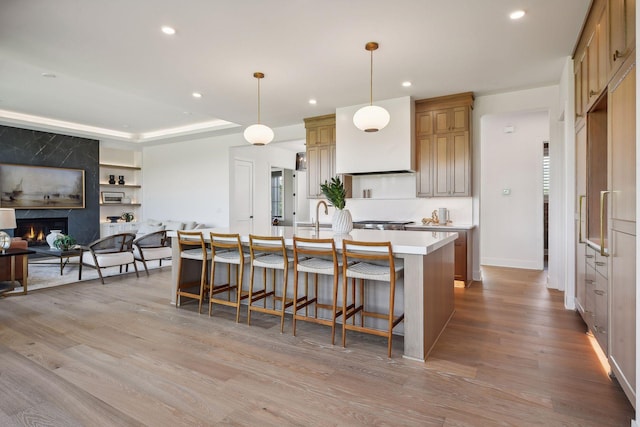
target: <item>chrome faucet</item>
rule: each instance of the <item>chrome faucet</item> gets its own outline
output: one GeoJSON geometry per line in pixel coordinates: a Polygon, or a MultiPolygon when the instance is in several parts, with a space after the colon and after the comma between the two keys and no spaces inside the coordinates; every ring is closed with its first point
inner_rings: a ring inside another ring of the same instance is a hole
{"type": "Polygon", "coordinates": [[[317,236],[319,233],[319,229],[320,225],[319,220],[319,208],[322,203],[324,206],[324,211],[325,215],[328,215],[328,207],[325,201],[323,200],[319,200],[316,206],[316,213],[315,230],[317,236]]]}

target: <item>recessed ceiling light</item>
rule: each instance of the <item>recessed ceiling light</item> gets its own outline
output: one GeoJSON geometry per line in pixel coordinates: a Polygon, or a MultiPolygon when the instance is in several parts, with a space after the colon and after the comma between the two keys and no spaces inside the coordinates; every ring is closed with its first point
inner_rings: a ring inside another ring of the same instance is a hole
{"type": "Polygon", "coordinates": [[[42,77],[49,78],[55,78],[57,77],[56,74],[47,72],[41,73],[42,77]]]}
{"type": "Polygon", "coordinates": [[[195,98],[202,98],[202,94],[198,92],[193,92],[192,95],[195,98]]]}
{"type": "Polygon", "coordinates": [[[525,16],[525,11],[523,10],[518,10],[511,12],[509,16],[512,20],[516,20],[520,19],[525,16]]]}
{"type": "Polygon", "coordinates": [[[403,87],[409,87],[413,84],[409,81],[404,81],[402,84],[403,87]]]}
{"type": "Polygon", "coordinates": [[[183,114],[186,115],[191,115],[194,113],[187,111],[183,111],[183,114]]]}
{"type": "Polygon", "coordinates": [[[162,26],[161,29],[164,34],[170,35],[174,35],[176,32],[176,31],[173,27],[167,26],[162,26]]]}
{"type": "Polygon", "coordinates": [[[312,105],[316,105],[317,104],[317,100],[315,99],[309,99],[308,103],[312,105]]]}

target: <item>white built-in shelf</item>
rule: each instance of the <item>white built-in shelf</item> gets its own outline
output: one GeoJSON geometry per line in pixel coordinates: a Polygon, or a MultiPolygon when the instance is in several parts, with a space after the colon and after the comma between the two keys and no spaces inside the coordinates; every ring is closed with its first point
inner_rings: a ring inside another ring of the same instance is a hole
{"type": "Polygon", "coordinates": [[[141,188],[141,185],[127,184],[122,185],[118,184],[112,184],[104,183],[100,183],[101,188],[102,187],[117,188],[124,188],[137,189],[141,188]]]}
{"type": "Polygon", "coordinates": [[[100,203],[101,208],[102,207],[119,206],[129,206],[138,207],[142,205],[139,203],[111,203],[103,204],[105,203],[100,203]]]}
{"type": "Polygon", "coordinates": [[[103,168],[110,168],[128,170],[141,170],[141,167],[131,166],[120,165],[110,164],[106,164],[100,163],[99,166],[103,168]]]}

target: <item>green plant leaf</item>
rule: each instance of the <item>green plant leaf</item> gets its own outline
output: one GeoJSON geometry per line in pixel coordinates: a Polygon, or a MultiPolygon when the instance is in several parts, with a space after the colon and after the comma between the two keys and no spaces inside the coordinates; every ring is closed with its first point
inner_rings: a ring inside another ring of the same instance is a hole
{"type": "Polygon", "coordinates": [[[344,209],[346,202],[346,191],[342,182],[339,176],[334,176],[330,181],[326,181],[320,185],[322,193],[327,199],[331,205],[338,209],[344,209]]]}

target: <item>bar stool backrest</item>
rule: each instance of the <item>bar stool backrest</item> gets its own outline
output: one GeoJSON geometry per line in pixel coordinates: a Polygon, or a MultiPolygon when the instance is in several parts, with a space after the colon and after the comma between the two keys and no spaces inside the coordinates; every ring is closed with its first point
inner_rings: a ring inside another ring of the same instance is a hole
{"type": "Polygon", "coordinates": [[[249,234],[250,246],[251,259],[267,254],[280,255],[284,258],[286,264],[287,257],[284,238],[280,236],[258,236],[249,234]]]}
{"type": "Polygon", "coordinates": [[[217,251],[226,251],[231,250],[236,251],[241,254],[243,253],[242,246],[239,234],[232,234],[216,233],[210,232],[210,244],[212,251],[214,257],[217,251]]]}
{"type": "Polygon", "coordinates": [[[181,257],[191,257],[195,256],[205,260],[208,258],[207,247],[202,232],[192,231],[187,231],[177,230],[179,250],[180,248],[181,257]],[[197,249],[202,250],[201,254],[198,254],[197,249]]]}
{"type": "Polygon", "coordinates": [[[327,239],[311,239],[294,236],[293,244],[294,252],[294,262],[297,263],[304,258],[315,257],[327,258],[333,261],[335,267],[338,267],[338,258],[335,245],[335,241],[331,238],[327,239]]]}
{"type": "Polygon", "coordinates": [[[375,261],[388,263],[391,272],[395,271],[395,266],[391,242],[370,242],[347,240],[343,240],[343,263],[346,267],[351,261],[375,261]]]}

